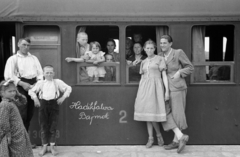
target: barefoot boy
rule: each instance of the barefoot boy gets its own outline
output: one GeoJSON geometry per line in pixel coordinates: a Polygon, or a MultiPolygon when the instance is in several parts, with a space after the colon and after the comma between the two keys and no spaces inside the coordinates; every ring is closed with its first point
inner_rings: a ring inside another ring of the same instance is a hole
{"type": "Polygon", "coordinates": [[[59,109],[59,105],[61,105],[65,99],[69,96],[72,90],[72,88],[59,79],[53,79],[54,75],[54,70],[53,66],[49,65],[48,65],[43,68],[43,71],[45,79],[45,80],[40,81],[31,89],[30,89],[28,93],[34,101],[35,105],[39,105],[40,106],[39,111],[39,120],[41,131],[41,138],[43,147],[41,151],[39,153],[40,156],[43,156],[46,152],[48,143],[50,143],[50,149],[52,154],[56,156],[57,153],[54,147],[56,140],[56,129],[58,121],[59,109]],[[60,97],[60,92],[64,94],[60,97]],[[39,96],[37,97],[36,93],[39,93],[39,96]]]}

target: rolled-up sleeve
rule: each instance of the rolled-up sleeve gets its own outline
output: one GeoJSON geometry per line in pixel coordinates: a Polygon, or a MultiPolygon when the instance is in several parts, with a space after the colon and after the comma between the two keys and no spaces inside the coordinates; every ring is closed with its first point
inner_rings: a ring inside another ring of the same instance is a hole
{"type": "Polygon", "coordinates": [[[69,98],[71,91],[72,93],[72,87],[68,85],[61,80],[57,79],[56,82],[57,80],[57,84],[59,88],[59,89],[63,94],[63,96],[67,98],[68,96],[69,98]]]}
{"type": "Polygon", "coordinates": [[[36,71],[37,69],[37,80],[43,80],[43,72],[42,67],[37,57],[33,56],[36,64],[36,69],[37,67],[36,71]]]}
{"type": "Polygon", "coordinates": [[[17,75],[16,64],[16,56],[11,56],[7,61],[5,66],[4,75],[5,80],[9,80],[9,79],[13,80],[15,85],[17,86],[17,85],[20,80],[17,75]]]}
{"type": "Polygon", "coordinates": [[[43,84],[43,80],[39,81],[38,81],[33,88],[32,88],[28,91],[28,95],[33,99],[37,97],[36,92],[37,94],[40,90],[40,86],[43,84]]]}

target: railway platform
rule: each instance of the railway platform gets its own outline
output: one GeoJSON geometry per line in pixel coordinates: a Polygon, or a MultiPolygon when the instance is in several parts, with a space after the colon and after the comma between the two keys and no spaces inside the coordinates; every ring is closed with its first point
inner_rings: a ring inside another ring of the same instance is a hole
{"type": "MultiPolygon", "coordinates": [[[[176,149],[172,150],[166,150],[162,147],[155,145],[151,148],[150,149],[144,148],[146,147],[142,145],[132,146],[134,145],[129,146],[123,145],[125,146],[119,145],[114,145],[109,146],[57,146],[56,148],[58,152],[58,157],[179,157],[183,156],[184,157],[240,157],[240,145],[187,145],[183,151],[179,154],[178,154],[176,149]]],[[[34,155],[34,157],[39,157],[38,153],[41,149],[40,145],[35,149],[33,149],[34,155]]],[[[53,155],[49,152],[44,155],[44,157],[52,157],[53,155]]]]}

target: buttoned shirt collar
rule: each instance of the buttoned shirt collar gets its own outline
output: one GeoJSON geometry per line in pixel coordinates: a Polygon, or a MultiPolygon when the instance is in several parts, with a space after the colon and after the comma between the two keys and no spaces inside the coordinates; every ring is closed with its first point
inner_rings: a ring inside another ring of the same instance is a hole
{"type": "Polygon", "coordinates": [[[17,51],[17,55],[21,57],[28,57],[32,56],[30,52],[28,52],[26,56],[20,53],[20,51],[17,51]]]}

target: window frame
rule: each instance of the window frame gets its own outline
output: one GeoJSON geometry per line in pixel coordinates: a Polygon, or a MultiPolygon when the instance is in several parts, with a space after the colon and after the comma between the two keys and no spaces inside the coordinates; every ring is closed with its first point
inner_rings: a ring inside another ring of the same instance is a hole
{"type": "Polygon", "coordinates": [[[105,82],[107,83],[103,82],[99,83],[87,82],[82,82],[84,83],[79,82],[80,78],[79,74],[80,72],[80,67],[82,67],[95,66],[91,63],[81,62],[83,63],[77,63],[77,84],[75,85],[120,85],[120,64],[118,63],[105,63],[107,62],[101,63],[99,64],[100,68],[102,66],[115,66],[116,68],[116,81],[114,82],[105,82]]]}
{"type": "MultiPolygon", "coordinates": [[[[130,24],[126,25],[125,30],[126,36],[127,34],[127,27],[155,27],[155,35],[157,48],[155,49],[157,49],[157,53],[159,53],[160,49],[160,36],[158,32],[157,34],[157,27],[166,27],[169,35],[170,33],[171,35],[171,28],[169,24],[165,24],[161,23],[162,24],[157,23],[153,24],[144,24],[132,23],[134,24],[130,24]]],[[[125,84],[130,86],[132,85],[137,86],[135,85],[139,85],[141,79],[140,78],[139,82],[130,82],[129,77],[129,68],[133,66],[134,65],[128,65],[126,62],[125,73],[126,77],[125,78],[125,82],[126,80],[125,84]]],[[[126,45],[124,44],[125,45],[124,48],[125,50],[126,45]]],[[[123,41],[126,42],[126,39],[123,41]]],[[[141,43],[143,44],[145,43],[141,43]]],[[[145,45],[141,45],[143,46],[145,45]]]]}
{"type": "Polygon", "coordinates": [[[225,65],[230,66],[230,79],[228,80],[207,80],[204,82],[197,82],[194,80],[194,76],[195,70],[193,72],[190,76],[190,85],[223,85],[236,84],[235,76],[236,74],[235,69],[237,68],[235,67],[236,61],[236,52],[235,43],[236,35],[235,37],[236,31],[236,25],[232,23],[231,24],[227,23],[222,23],[218,24],[201,24],[193,25],[191,28],[191,55],[193,56],[193,39],[192,40],[193,31],[193,27],[198,26],[225,26],[229,25],[234,26],[233,33],[233,61],[206,61],[206,60],[203,62],[195,62],[193,61],[193,57],[192,58],[191,60],[194,67],[198,67],[205,66],[203,67],[209,66],[220,65],[225,65]]]}
{"type": "Polygon", "coordinates": [[[190,83],[193,84],[235,84],[234,81],[234,67],[235,63],[233,61],[221,62],[216,62],[212,61],[214,62],[194,62],[192,63],[194,67],[209,66],[222,65],[226,65],[230,66],[230,80],[228,81],[229,80],[224,81],[218,80],[207,80],[204,82],[194,82],[194,70],[190,77],[190,83]]]}
{"type": "MultiPolygon", "coordinates": [[[[120,57],[120,63],[116,62],[117,63],[108,63],[104,62],[99,64],[101,66],[115,66],[116,68],[116,81],[110,82],[105,83],[105,82],[98,83],[88,82],[84,82],[82,83],[78,80],[80,80],[79,72],[80,74],[80,67],[85,66],[96,66],[91,63],[81,62],[74,62],[76,63],[77,71],[76,75],[77,80],[75,84],[75,85],[80,86],[93,86],[110,85],[118,85],[118,86],[122,84],[121,81],[121,62],[121,54],[120,57]]],[[[114,26],[118,28],[118,33],[119,39],[118,37],[119,43],[119,53],[120,51],[120,32],[121,26],[119,24],[115,24],[104,23],[100,24],[77,24],[75,27],[75,40],[74,38],[75,43],[77,42],[77,38],[76,38],[78,33],[77,29],[81,27],[99,27],[110,26],[114,26]]],[[[88,44],[90,44],[89,41],[88,39],[88,44]]],[[[73,49],[76,51],[76,48],[73,49]]],[[[89,35],[88,33],[88,37],[89,39],[89,35]]],[[[100,46],[103,47],[103,45],[100,46]]]]}

